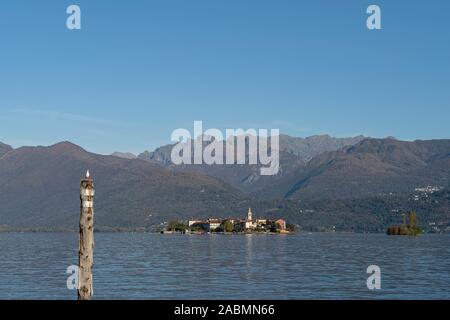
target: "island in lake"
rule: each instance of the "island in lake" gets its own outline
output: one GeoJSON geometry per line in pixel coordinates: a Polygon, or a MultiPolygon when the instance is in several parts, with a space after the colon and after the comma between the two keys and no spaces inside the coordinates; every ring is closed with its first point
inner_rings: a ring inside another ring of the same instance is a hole
{"type": "Polygon", "coordinates": [[[388,228],[387,230],[387,234],[390,235],[399,235],[416,236],[421,234],[422,230],[418,227],[417,218],[416,214],[414,210],[409,211],[409,221],[410,222],[406,223],[406,216],[407,215],[403,214],[403,224],[400,226],[393,226],[388,228]]]}
{"type": "Polygon", "coordinates": [[[246,218],[229,218],[223,219],[219,218],[197,219],[188,220],[187,223],[178,221],[169,222],[168,225],[160,233],[190,233],[194,234],[213,233],[273,233],[286,234],[295,232],[296,226],[289,224],[283,219],[270,220],[264,218],[254,219],[251,208],[249,208],[246,218]]]}

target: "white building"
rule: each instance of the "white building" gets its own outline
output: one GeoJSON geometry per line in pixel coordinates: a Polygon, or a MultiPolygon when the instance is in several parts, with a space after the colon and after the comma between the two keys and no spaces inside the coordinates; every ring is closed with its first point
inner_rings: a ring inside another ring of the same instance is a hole
{"type": "Polygon", "coordinates": [[[254,220],[253,222],[253,217],[252,212],[250,207],[249,210],[247,214],[247,219],[245,221],[245,229],[255,229],[257,226],[257,224],[254,220]]]}
{"type": "Polygon", "coordinates": [[[188,226],[191,227],[194,225],[196,225],[204,223],[204,221],[202,220],[189,220],[188,222],[188,226]]]}
{"type": "Polygon", "coordinates": [[[207,229],[210,231],[215,231],[221,224],[221,220],[219,219],[208,219],[207,224],[207,229]]]}

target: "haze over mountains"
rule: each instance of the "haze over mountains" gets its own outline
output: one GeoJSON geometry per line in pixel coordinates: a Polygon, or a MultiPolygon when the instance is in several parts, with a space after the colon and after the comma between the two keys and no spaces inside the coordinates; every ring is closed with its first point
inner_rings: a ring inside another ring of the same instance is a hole
{"type": "Polygon", "coordinates": [[[88,168],[93,173],[97,191],[95,201],[97,228],[151,228],[167,220],[215,216],[241,216],[250,205],[259,216],[280,216],[308,228],[336,226],[342,230],[373,231],[379,230],[396,218],[391,213],[417,206],[424,214],[424,219],[439,219],[450,222],[450,198],[448,194],[450,179],[450,140],[437,140],[406,142],[393,139],[375,139],[360,137],[338,139],[327,136],[315,136],[306,139],[280,136],[280,173],[275,176],[260,176],[257,165],[192,165],[174,166],[170,160],[171,146],[164,146],[153,151],[142,153],[136,160],[131,154],[97,155],[65,141],[49,147],[25,147],[14,149],[0,142],[0,228],[56,228],[75,229],[78,223],[79,209],[79,182],[88,168]],[[442,186],[443,190],[420,201],[410,199],[416,188],[428,186],[442,186]]]}

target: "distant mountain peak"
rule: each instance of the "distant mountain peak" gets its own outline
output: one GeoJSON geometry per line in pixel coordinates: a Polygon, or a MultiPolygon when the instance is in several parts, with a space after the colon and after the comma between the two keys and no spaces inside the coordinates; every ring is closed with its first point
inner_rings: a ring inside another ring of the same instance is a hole
{"type": "Polygon", "coordinates": [[[62,141],[49,146],[50,147],[72,147],[81,148],[81,147],[70,141],[65,140],[67,141],[62,141]]]}
{"type": "Polygon", "coordinates": [[[87,153],[87,151],[78,145],[69,141],[63,141],[47,147],[42,147],[49,150],[57,152],[66,153],[87,153]]]}
{"type": "Polygon", "coordinates": [[[334,138],[332,137],[328,134],[316,134],[318,135],[314,135],[306,137],[305,139],[323,138],[334,138]]]}
{"type": "Polygon", "coordinates": [[[1,142],[0,143],[0,158],[7,153],[13,150],[13,148],[9,145],[5,144],[1,142]]]}
{"type": "Polygon", "coordinates": [[[135,159],[138,157],[134,154],[129,152],[115,152],[110,155],[112,156],[125,159],[135,159]]]}

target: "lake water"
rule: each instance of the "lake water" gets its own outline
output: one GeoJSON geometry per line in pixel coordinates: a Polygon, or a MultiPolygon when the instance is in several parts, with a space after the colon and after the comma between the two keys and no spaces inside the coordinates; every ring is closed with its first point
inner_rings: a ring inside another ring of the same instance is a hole
{"type": "MultiPolygon", "coordinates": [[[[388,236],[380,234],[307,234],[285,235],[170,235],[127,233],[96,233],[95,238],[94,299],[450,299],[450,235],[424,235],[417,238],[388,236]],[[378,265],[381,269],[381,290],[372,291],[367,289],[366,281],[368,276],[366,270],[369,265],[378,265]]],[[[66,289],[67,266],[77,264],[78,234],[0,233],[0,299],[76,299],[76,292],[66,289]]]]}

